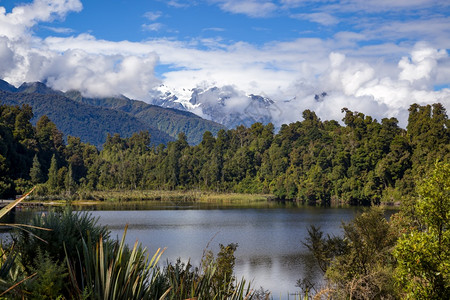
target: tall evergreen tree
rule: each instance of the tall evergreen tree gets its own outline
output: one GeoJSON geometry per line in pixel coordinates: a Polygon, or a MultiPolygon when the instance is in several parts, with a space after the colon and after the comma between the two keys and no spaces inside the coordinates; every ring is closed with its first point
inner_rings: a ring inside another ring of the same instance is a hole
{"type": "Polygon", "coordinates": [[[72,164],[69,164],[69,166],[68,170],[66,174],[65,180],[64,184],[65,183],[66,192],[70,195],[72,195],[75,191],[76,187],[76,183],[74,179],[74,176],[72,164]]]}
{"type": "Polygon", "coordinates": [[[53,155],[51,159],[50,167],[48,173],[48,178],[47,182],[48,188],[52,191],[56,191],[58,187],[58,169],[57,160],[55,155],[53,155]]]}
{"type": "Polygon", "coordinates": [[[33,184],[37,184],[42,183],[45,181],[45,177],[43,171],[42,173],[42,168],[38,158],[37,154],[36,154],[33,159],[32,167],[31,167],[29,176],[30,174],[31,181],[33,184]]]}

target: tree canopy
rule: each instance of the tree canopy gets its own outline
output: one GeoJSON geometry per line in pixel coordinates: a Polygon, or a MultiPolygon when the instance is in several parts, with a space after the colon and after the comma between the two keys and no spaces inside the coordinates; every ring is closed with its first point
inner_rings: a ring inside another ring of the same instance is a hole
{"type": "Polygon", "coordinates": [[[132,189],[199,189],[215,191],[253,193],[270,193],[282,200],[294,200],[313,205],[347,204],[354,205],[375,205],[385,202],[395,202],[416,196],[415,184],[433,167],[436,160],[448,162],[450,155],[449,121],[444,108],[441,104],[421,106],[414,103],[409,110],[409,120],[406,129],[399,128],[396,118],[385,118],[380,122],[359,112],[343,109],[343,126],[336,121],[321,121],[313,111],[304,110],[302,121],[283,125],[276,134],[273,124],[254,123],[250,128],[240,126],[231,130],[219,130],[216,136],[206,131],[201,142],[194,146],[189,145],[185,134],[180,133],[176,141],[170,142],[166,145],[152,146],[152,135],[148,131],[137,132],[130,137],[124,138],[117,134],[107,136],[106,141],[101,150],[88,143],[81,142],[79,138],[68,136],[65,144],[62,134],[47,116],[42,116],[34,127],[30,122],[33,114],[29,106],[0,105],[0,196],[4,197],[20,192],[33,183],[42,182],[40,192],[45,193],[61,193],[85,190],[132,189]]]}

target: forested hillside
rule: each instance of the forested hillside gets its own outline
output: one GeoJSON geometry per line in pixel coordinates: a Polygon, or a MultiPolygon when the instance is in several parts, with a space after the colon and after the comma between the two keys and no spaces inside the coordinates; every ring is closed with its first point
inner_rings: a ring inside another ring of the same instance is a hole
{"type": "Polygon", "coordinates": [[[48,116],[65,134],[79,137],[84,142],[88,142],[100,148],[105,143],[107,134],[117,133],[124,137],[130,137],[134,132],[149,131],[154,145],[165,144],[170,141],[174,141],[179,133],[185,133],[189,144],[195,145],[200,142],[205,131],[211,131],[214,135],[221,129],[226,129],[223,125],[204,119],[192,113],[148,104],[144,102],[130,99],[123,96],[104,98],[87,98],[82,96],[80,92],[74,91],[64,92],[51,89],[41,82],[25,83],[17,88],[0,79],[0,104],[17,105],[27,104],[32,107],[34,116],[31,120],[33,124],[43,115],[48,116]]]}
{"type": "Polygon", "coordinates": [[[165,108],[148,104],[142,101],[132,100],[125,97],[95,98],[91,98],[83,97],[80,92],[70,91],[64,94],[70,98],[78,102],[100,107],[113,109],[119,111],[124,112],[134,117],[144,124],[152,126],[176,139],[179,133],[184,132],[189,144],[196,145],[201,142],[204,131],[209,131],[216,135],[220,129],[227,129],[223,125],[204,119],[190,112],[178,110],[170,108],[165,108]]]}
{"type": "Polygon", "coordinates": [[[395,118],[384,119],[379,122],[369,116],[343,108],[343,126],[336,121],[321,121],[314,112],[307,110],[303,112],[303,121],[285,125],[275,134],[273,124],[263,125],[257,122],[248,128],[242,126],[232,130],[220,130],[215,138],[210,132],[205,132],[199,145],[191,146],[187,143],[186,136],[181,133],[176,141],[156,147],[150,146],[152,137],[148,132],[142,131],[124,139],[118,135],[109,135],[101,151],[75,137],[68,137],[66,145],[63,141],[62,134],[48,117],[41,117],[34,128],[31,124],[32,114],[29,106],[20,107],[1,105],[0,110],[0,193],[2,197],[21,192],[31,185],[41,183],[39,192],[49,194],[66,193],[70,195],[82,190],[137,189],[196,189],[253,193],[271,193],[279,199],[296,200],[313,205],[329,205],[335,203],[344,203],[352,205],[371,205],[386,202],[395,202],[414,195],[416,182],[439,161],[449,162],[450,146],[449,121],[444,107],[440,104],[422,106],[415,104],[409,108],[409,120],[406,130],[399,127],[395,118]]]}
{"type": "Polygon", "coordinates": [[[105,142],[108,133],[118,133],[124,136],[131,136],[133,132],[148,130],[152,135],[154,144],[164,143],[175,140],[167,134],[142,122],[126,113],[106,108],[100,108],[74,101],[58,93],[50,94],[35,92],[31,93],[25,92],[8,92],[0,90],[0,104],[15,105],[21,105],[26,104],[33,108],[33,117],[31,121],[34,125],[40,117],[47,115],[58,127],[62,131],[66,134],[79,137],[82,141],[90,143],[99,147],[105,142]]]}

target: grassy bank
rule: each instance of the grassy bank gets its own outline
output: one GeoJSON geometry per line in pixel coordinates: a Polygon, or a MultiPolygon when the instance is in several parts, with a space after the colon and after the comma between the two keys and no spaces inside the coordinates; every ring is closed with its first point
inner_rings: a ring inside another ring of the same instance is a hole
{"type": "MultiPolygon", "coordinates": [[[[264,208],[277,206],[281,203],[275,200],[274,196],[269,194],[224,193],[196,190],[179,190],[175,191],[161,190],[111,190],[107,191],[81,191],[71,195],[66,194],[41,196],[35,195],[30,198],[22,205],[25,206],[41,205],[46,206],[63,206],[69,203],[74,206],[83,207],[94,205],[108,206],[112,208],[125,207],[139,209],[146,207],[153,209],[158,207],[198,205],[204,207],[212,207],[216,206],[227,207],[239,207],[264,208]]],[[[400,203],[387,203],[383,202],[379,206],[386,210],[398,210],[400,203]]],[[[349,207],[351,206],[340,201],[335,201],[331,203],[331,207],[349,207]]],[[[286,201],[284,204],[291,207],[306,205],[295,201],[286,201]]]]}
{"type": "Polygon", "coordinates": [[[80,192],[70,196],[66,195],[58,195],[50,196],[46,195],[45,197],[35,196],[29,200],[36,202],[40,202],[53,205],[64,204],[69,201],[75,205],[83,205],[109,203],[131,203],[150,202],[168,204],[197,203],[202,204],[241,205],[250,205],[267,204],[273,196],[266,194],[251,194],[229,193],[219,193],[195,190],[179,191],[151,190],[111,190],[109,191],[100,191],[80,192]]]}

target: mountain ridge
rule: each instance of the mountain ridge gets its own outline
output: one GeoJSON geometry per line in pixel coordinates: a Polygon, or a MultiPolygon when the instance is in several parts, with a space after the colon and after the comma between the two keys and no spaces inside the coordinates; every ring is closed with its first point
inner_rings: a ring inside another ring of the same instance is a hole
{"type": "Polygon", "coordinates": [[[35,124],[40,117],[47,115],[65,135],[75,136],[80,138],[84,142],[88,142],[100,148],[106,140],[107,134],[113,134],[117,133],[124,137],[129,136],[134,132],[149,130],[153,144],[165,143],[174,140],[166,134],[156,129],[142,123],[138,120],[118,111],[81,104],[59,95],[54,95],[31,93],[12,92],[0,91],[0,102],[3,104],[20,106],[26,104],[32,107],[34,116],[31,122],[35,124]]]}
{"type": "Polygon", "coordinates": [[[210,131],[213,135],[217,135],[218,131],[222,129],[227,129],[224,125],[208,120],[202,118],[194,113],[173,108],[167,108],[147,103],[143,101],[130,99],[124,96],[115,97],[95,98],[83,97],[81,93],[77,91],[69,91],[64,94],[71,99],[78,102],[100,107],[104,107],[124,112],[136,118],[145,124],[151,125],[160,130],[166,133],[173,138],[177,138],[178,134],[182,132],[186,134],[187,140],[190,144],[197,144],[201,142],[204,131],[210,131]]]}
{"type": "Polygon", "coordinates": [[[130,137],[132,133],[144,130],[148,130],[151,136],[152,144],[165,144],[176,139],[177,135],[184,131],[190,144],[196,144],[200,142],[204,132],[208,130],[215,134],[221,129],[226,129],[223,125],[207,120],[189,112],[155,106],[138,100],[132,100],[124,96],[101,98],[91,98],[83,97],[80,92],[74,91],[64,92],[52,89],[41,82],[25,83],[16,88],[4,80],[0,80],[0,102],[4,104],[15,105],[27,104],[31,106],[35,115],[34,122],[43,115],[47,115],[64,134],[80,137],[82,141],[91,143],[100,147],[106,140],[107,134],[119,133],[123,137],[130,137]]]}
{"type": "Polygon", "coordinates": [[[274,122],[274,115],[279,111],[272,99],[260,95],[250,94],[246,94],[232,86],[225,86],[219,87],[215,86],[203,87],[199,87],[191,89],[174,89],[164,85],[160,85],[155,91],[153,98],[153,103],[161,107],[181,109],[187,111],[194,111],[202,116],[224,125],[228,128],[231,129],[241,125],[248,127],[257,122],[265,124],[274,122]]]}

